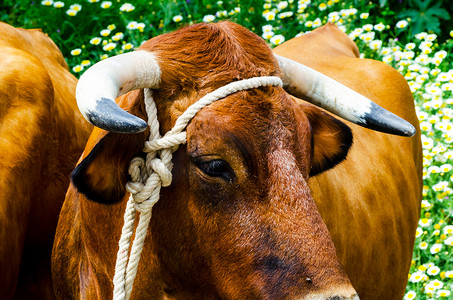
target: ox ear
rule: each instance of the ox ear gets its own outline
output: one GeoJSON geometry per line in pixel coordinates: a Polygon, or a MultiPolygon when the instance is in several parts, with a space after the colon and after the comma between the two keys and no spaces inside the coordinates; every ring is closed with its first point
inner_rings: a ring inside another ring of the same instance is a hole
{"type": "MultiPolygon", "coordinates": [[[[79,192],[83,194],[89,199],[97,202],[109,204],[118,202],[125,196],[125,185],[129,179],[128,170],[129,164],[131,160],[142,152],[143,147],[148,131],[132,134],[109,132],[95,127],[90,137],[81,159],[71,175],[72,182],[79,192]]],[[[122,97],[119,103],[125,109],[145,120],[147,118],[140,105],[143,103],[143,93],[138,94],[134,91],[122,97]]]]}
{"type": "Polygon", "coordinates": [[[101,139],[96,144],[88,154],[76,167],[71,175],[72,182],[79,192],[83,194],[89,199],[101,203],[112,204],[120,201],[125,196],[125,185],[128,180],[128,166],[133,157],[140,153],[143,147],[145,140],[145,136],[143,133],[135,134],[122,134],[109,132],[101,139]]]}
{"type": "Polygon", "coordinates": [[[312,142],[313,146],[312,167],[310,172],[310,176],[313,176],[323,172],[333,167],[345,159],[352,144],[353,139],[351,130],[347,125],[323,111],[315,106],[306,104],[301,104],[300,106],[308,118],[312,132],[312,142]]]}

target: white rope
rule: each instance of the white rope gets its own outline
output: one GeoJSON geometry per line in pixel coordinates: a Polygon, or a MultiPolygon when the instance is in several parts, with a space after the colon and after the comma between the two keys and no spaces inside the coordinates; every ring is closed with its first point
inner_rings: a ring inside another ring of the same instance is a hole
{"type": "Polygon", "coordinates": [[[144,150],[146,154],[146,161],[140,157],[135,158],[130,162],[129,170],[132,180],[126,184],[126,189],[130,194],[124,217],[124,222],[118,250],[113,282],[114,286],[113,299],[118,300],[129,299],[138,267],[139,260],[147,232],[153,206],[159,199],[161,187],[169,186],[172,181],[172,153],[182,144],[186,143],[186,133],[184,129],[197,112],[206,106],[216,101],[239,91],[270,85],[277,86],[283,86],[280,78],[272,76],[267,76],[247,79],[230,83],[206,95],[187,109],[177,120],[173,128],[162,137],[159,133],[159,125],[157,117],[157,110],[150,89],[145,89],[145,103],[150,131],[149,141],[145,142],[144,150]],[[134,231],[136,210],[140,213],[138,226],[135,231],[135,236],[131,248],[131,241],[134,231]]]}

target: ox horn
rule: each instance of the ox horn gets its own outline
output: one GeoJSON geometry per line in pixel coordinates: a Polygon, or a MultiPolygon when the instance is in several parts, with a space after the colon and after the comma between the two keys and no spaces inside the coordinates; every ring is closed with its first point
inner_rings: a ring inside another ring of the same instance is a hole
{"type": "Polygon", "coordinates": [[[333,79],[317,71],[290,59],[274,54],[278,61],[283,74],[282,80],[285,88],[289,93],[295,96],[309,101],[318,106],[360,126],[374,130],[397,135],[406,136],[413,136],[416,131],[415,127],[408,122],[376,104],[369,99],[356,92],[333,79]]]}
{"type": "Polygon", "coordinates": [[[140,50],[115,56],[104,60],[97,63],[87,70],[81,77],[77,85],[76,92],[76,97],[78,106],[83,116],[93,125],[108,131],[124,133],[134,133],[144,131],[147,127],[147,123],[143,120],[121,109],[114,101],[117,97],[130,91],[135,89],[148,88],[158,88],[161,75],[160,68],[154,54],[150,52],[140,50]]]}

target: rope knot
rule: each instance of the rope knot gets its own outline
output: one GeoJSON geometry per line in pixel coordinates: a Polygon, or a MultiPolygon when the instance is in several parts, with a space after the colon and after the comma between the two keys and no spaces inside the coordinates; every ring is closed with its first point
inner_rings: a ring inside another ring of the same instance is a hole
{"type": "Polygon", "coordinates": [[[171,169],[170,171],[171,166],[167,166],[161,159],[156,157],[150,161],[153,171],[159,175],[161,182],[162,187],[166,187],[170,185],[172,181],[172,176],[171,169]]]}
{"type": "Polygon", "coordinates": [[[165,149],[158,152],[162,158],[158,157],[155,152],[149,153],[146,162],[141,158],[137,158],[131,165],[129,171],[133,180],[126,184],[126,190],[131,193],[135,204],[140,207],[140,211],[145,210],[144,206],[150,207],[157,201],[151,200],[155,198],[158,199],[158,191],[156,196],[156,190],[160,190],[161,185],[165,187],[170,185],[172,181],[172,175],[171,170],[172,166],[171,159],[171,152],[169,149],[165,149]]]}
{"type": "Polygon", "coordinates": [[[135,195],[139,193],[143,190],[144,186],[141,182],[128,182],[126,185],[126,190],[130,193],[134,195],[135,195]]]}
{"type": "Polygon", "coordinates": [[[159,199],[160,190],[160,186],[157,186],[154,190],[145,192],[145,193],[135,195],[134,200],[134,206],[137,211],[141,213],[143,213],[150,212],[152,208],[159,199]]]}
{"type": "Polygon", "coordinates": [[[143,158],[139,157],[134,157],[136,158],[133,158],[129,166],[129,167],[128,171],[130,175],[133,182],[137,182],[141,180],[145,175],[145,161],[143,158]]]}
{"type": "Polygon", "coordinates": [[[170,131],[164,137],[147,141],[146,140],[145,145],[143,149],[143,152],[149,153],[149,152],[162,150],[165,149],[172,149],[176,147],[175,151],[180,144],[184,144],[186,141],[186,132],[182,132],[174,133],[170,131]]]}

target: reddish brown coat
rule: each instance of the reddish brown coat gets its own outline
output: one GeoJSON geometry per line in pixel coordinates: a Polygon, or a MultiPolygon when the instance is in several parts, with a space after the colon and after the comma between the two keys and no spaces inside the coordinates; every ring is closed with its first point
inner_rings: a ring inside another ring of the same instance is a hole
{"type": "Polygon", "coordinates": [[[58,216],[69,182],[69,175],[82,151],[91,129],[78,111],[74,95],[77,79],[69,73],[67,65],[60,51],[50,39],[39,30],[17,29],[0,22],[0,105],[0,273],[0,294],[2,299],[50,299],[54,298],[50,272],[50,257],[58,216]]]}
{"type": "MultiPolygon", "coordinates": [[[[344,124],[319,109],[292,98],[280,88],[264,87],[234,94],[207,107],[198,113],[187,128],[188,140],[174,155],[174,179],[171,186],[162,190],[160,200],[155,206],[132,295],[133,299],[250,299],[290,299],[308,297],[352,297],[354,293],[346,273],[363,299],[401,299],[407,277],[419,209],[421,182],[420,137],[404,138],[378,133],[349,124],[354,134],[354,143],[347,159],[330,170],[324,171],[343,160],[351,144],[351,133],[344,124]],[[223,159],[230,167],[224,178],[209,175],[202,166],[213,159],[223,159]]],[[[124,188],[128,163],[132,157],[140,153],[147,134],[123,135],[95,129],[80,160],[62,210],[53,252],[53,273],[57,294],[62,298],[111,299],[115,259],[125,206],[124,188]],[[93,200],[119,203],[107,205],[88,200],[86,195],[93,200]]],[[[270,50],[260,38],[237,25],[227,22],[216,24],[200,24],[150,40],[141,48],[157,54],[162,70],[161,88],[154,93],[163,133],[169,130],[183,110],[205,94],[236,79],[279,74],[279,70],[270,50]]],[[[404,79],[394,70],[379,62],[358,59],[357,47],[334,26],[328,25],[310,34],[288,41],[274,51],[280,54],[307,64],[355,89],[416,125],[413,101],[404,79]]],[[[133,91],[118,99],[120,106],[145,120],[142,91],[133,91]]]]}

